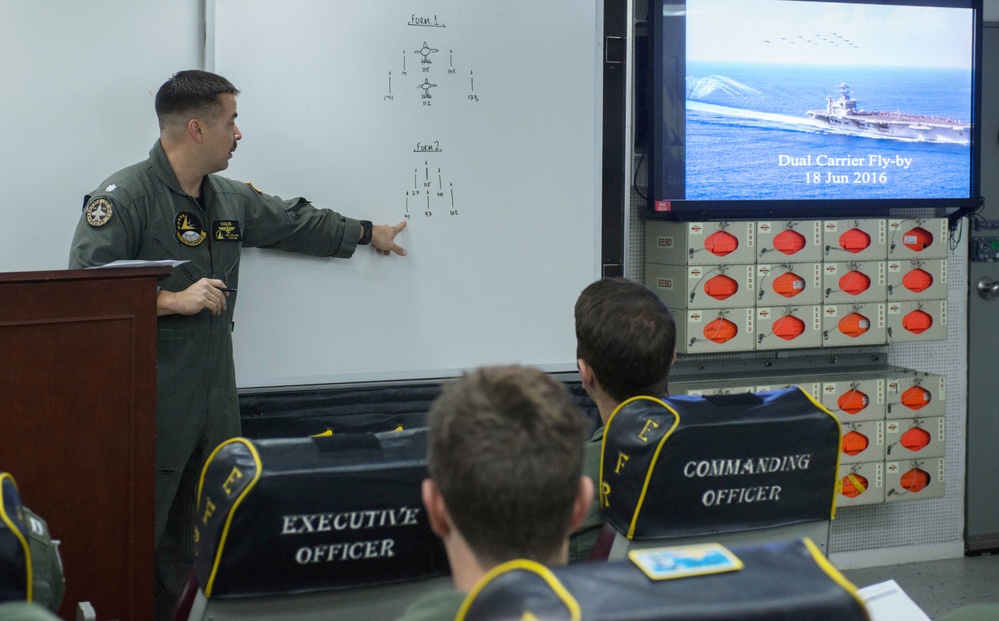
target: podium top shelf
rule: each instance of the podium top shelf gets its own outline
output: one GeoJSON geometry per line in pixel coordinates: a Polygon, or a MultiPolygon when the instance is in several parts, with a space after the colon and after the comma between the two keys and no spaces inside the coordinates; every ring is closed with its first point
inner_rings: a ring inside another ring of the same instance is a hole
{"type": "Polygon", "coordinates": [[[175,267],[169,265],[113,267],[86,269],[17,272],[0,272],[0,284],[80,281],[114,279],[138,279],[154,277],[158,280],[170,275],[175,267]]]}

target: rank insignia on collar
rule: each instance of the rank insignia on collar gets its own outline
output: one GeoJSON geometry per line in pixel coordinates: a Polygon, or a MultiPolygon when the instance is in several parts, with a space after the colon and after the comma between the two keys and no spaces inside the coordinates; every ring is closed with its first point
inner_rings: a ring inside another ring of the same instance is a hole
{"type": "Polygon", "coordinates": [[[185,245],[192,247],[198,246],[205,240],[207,236],[198,217],[190,212],[182,212],[177,215],[176,222],[176,235],[179,241],[185,245]]]}
{"type": "Polygon", "coordinates": [[[212,238],[218,241],[242,241],[240,226],[239,220],[225,220],[223,221],[212,221],[212,238]]]}
{"type": "Polygon", "coordinates": [[[88,223],[93,227],[101,227],[109,222],[113,214],[113,209],[112,204],[107,198],[95,198],[89,202],[85,208],[85,216],[88,223]]]}
{"type": "Polygon", "coordinates": [[[255,187],[252,182],[246,182],[246,185],[251,189],[258,194],[263,194],[263,191],[255,187]]]}

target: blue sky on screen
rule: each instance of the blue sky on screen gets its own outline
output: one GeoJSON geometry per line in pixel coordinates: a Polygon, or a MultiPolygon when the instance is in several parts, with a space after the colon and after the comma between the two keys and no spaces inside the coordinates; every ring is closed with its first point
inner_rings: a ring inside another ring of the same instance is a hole
{"type": "Polygon", "coordinates": [[[778,0],[686,0],[687,61],[733,61],[763,63],[920,67],[970,67],[972,62],[973,14],[972,9],[778,0]]]}

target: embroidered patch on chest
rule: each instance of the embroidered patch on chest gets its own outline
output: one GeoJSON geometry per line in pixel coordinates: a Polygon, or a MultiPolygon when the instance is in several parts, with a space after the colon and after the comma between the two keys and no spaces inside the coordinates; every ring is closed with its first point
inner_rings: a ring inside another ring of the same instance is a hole
{"type": "Polygon", "coordinates": [[[177,215],[176,222],[176,235],[178,240],[185,245],[192,247],[198,246],[206,239],[207,235],[199,219],[196,215],[189,212],[182,212],[177,215]]]}
{"type": "Polygon", "coordinates": [[[230,241],[237,242],[242,240],[240,225],[239,220],[225,220],[221,221],[213,221],[211,230],[213,238],[218,241],[230,241]]]}
{"type": "Polygon", "coordinates": [[[85,216],[89,225],[93,227],[101,227],[109,222],[113,214],[113,209],[112,204],[107,198],[97,198],[90,201],[85,208],[85,216]]]}

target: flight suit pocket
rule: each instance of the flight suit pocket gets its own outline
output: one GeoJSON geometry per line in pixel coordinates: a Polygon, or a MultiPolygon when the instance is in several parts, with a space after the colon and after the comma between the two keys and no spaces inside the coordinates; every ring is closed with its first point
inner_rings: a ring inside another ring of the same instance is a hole
{"type": "Polygon", "coordinates": [[[159,328],[157,331],[157,345],[159,353],[162,358],[172,357],[182,350],[191,337],[191,329],[187,328],[159,328]]]}
{"type": "Polygon", "coordinates": [[[189,257],[175,251],[176,244],[166,243],[154,234],[151,239],[159,250],[159,255],[166,255],[169,259],[186,262],[174,268],[173,274],[169,276],[161,282],[161,286],[168,289],[179,291],[185,289],[194,282],[200,279],[194,268],[194,261],[189,257]]]}

